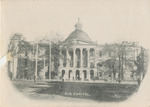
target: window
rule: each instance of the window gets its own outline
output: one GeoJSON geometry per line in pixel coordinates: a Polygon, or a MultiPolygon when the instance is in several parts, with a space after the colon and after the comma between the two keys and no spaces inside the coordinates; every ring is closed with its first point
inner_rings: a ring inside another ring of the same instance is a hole
{"type": "Polygon", "coordinates": [[[94,51],[91,51],[90,54],[90,56],[94,56],[94,51]]]}
{"type": "Polygon", "coordinates": [[[94,63],[92,61],[90,64],[90,68],[94,68],[94,63]]]}
{"type": "Polygon", "coordinates": [[[77,68],[81,67],[80,66],[80,61],[77,61],[77,68]]]}
{"type": "Polygon", "coordinates": [[[99,76],[102,77],[102,72],[99,72],[99,76]]]}
{"type": "Polygon", "coordinates": [[[102,67],[102,64],[98,64],[99,67],[102,67]]]}

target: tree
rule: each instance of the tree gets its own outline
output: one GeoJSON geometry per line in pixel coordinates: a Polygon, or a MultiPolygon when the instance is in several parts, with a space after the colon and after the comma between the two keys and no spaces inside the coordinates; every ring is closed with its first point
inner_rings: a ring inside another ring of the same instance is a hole
{"type": "Polygon", "coordinates": [[[115,78],[116,76],[116,72],[118,72],[118,77],[120,81],[124,79],[124,69],[127,67],[125,66],[132,67],[134,66],[127,66],[132,64],[134,60],[126,57],[131,54],[133,45],[127,42],[122,42],[122,43],[106,44],[104,45],[102,50],[104,55],[102,56],[107,57],[106,60],[103,61],[104,64],[105,62],[105,66],[106,64],[108,69],[109,67],[109,71],[112,75],[113,73],[113,79],[117,79],[115,78]]]}
{"type": "Polygon", "coordinates": [[[145,50],[142,46],[141,49],[140,53],[137,57],[136,61],[134,62],[137,67],[136,71],[135,72],[137,76],[140,76],[138,77],[142,80],[144,77],[146,73],[147,69],[148,61],[148,57],[146,49],[145,50]]]}
{"type": "MultiPolygon", "coordinates": [[[[61,35],[62,34],[56,33],[52,35],[54,36],[51,41],[51,61],[52,63],[50,64],[54,64],[51,66],[54,66],[54,70],[51,72],[52,76],[52,78],[53,78],[58,75],[59,61],[60,57],[61,59],[60,52],[60,45],[63,39],[61,35]]],[[[50,50],[49,51],[50,48],[48,48],[45,54],[46,54],[46,57],[49,58],[50,56],[50,52],[49,54],[50,50]]],[[[49,70],[46,74],[46,76],[47,78],[49,74],[49,70]]]]}

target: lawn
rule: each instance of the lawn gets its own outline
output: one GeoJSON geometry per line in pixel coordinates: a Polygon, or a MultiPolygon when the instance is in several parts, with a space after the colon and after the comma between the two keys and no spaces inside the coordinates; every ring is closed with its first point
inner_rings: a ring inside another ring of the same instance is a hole
{"type": "Polygon", "coordinates": [[[55,97],[56,100],[60,98],[60,97],[65,100],[66,98],[77,99],[85,99],[97,101],[102,102],[117,102],[126,100],[129,97],[135,92],[137,91],[138,87],[136,84],[129,84],[103,83],[90,83],[72,82],[59,82],[55,81],[51,82],[37,82],[35,83],[31,81],[13,81],[14,86],[21,92],[28,96],[29,96],[33,98],[45,99],[49,98],[50,99],[55,97]]]}

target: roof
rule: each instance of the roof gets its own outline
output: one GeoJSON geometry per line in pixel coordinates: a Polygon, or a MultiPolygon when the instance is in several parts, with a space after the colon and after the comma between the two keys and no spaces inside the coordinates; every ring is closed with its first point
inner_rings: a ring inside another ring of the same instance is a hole
{"type": "Polygon", "coordinates": [[[76,24],[75,25],[75,29],[68,37],[64,42],[67,44],[68,43],[73,43],[75,41],[80,41],[88,43],[93,43],[89,37],[87,33],[82,30],[82,25],[78,17],[78,20],[76,24]]]}
{"type": "Polygon", "coordinates": [[[83,41],[92,42],[87,33],[79,29],[74,29],[76,30],[72,32],[65,41],[66,42],[70,42],[75,40],[79,40],[83,41]]]}
{"type": "Polygon", "coordinates": [[[11,38],[11,40],[20,40],[21,39],[23,35],[18,33],[15,33],[11,38]]]}
{"type": "Polygon", "coordinates": [[[81,44],[79,45],[93,45],[91,46],[95,45],[93,46],[97,45],[97,43],[92,41],[88,35],[87,33],[82,30],[82,24],[80,22],[79,17],[78,20],[76,24],[75,25],[75,30],[71,33],[70,34],[67,38],[68,39],[65,39],[62,43],[61,41],[61,46],[71,47],[70,46],[81,44]]]}

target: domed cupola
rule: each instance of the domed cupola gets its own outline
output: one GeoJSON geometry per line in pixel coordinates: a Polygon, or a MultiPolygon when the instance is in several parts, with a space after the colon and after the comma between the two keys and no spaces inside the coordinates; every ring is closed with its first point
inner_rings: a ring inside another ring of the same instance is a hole
{"type": "Polygon", "coordinates": [[[80,23],[80,19],[78,17],[78,21],[75,25],[75,29],[82,30],[82,24],[80,23]]]}
{"type": "Polygon", "coordinates": [[[75,29],[68,37],[65,41],[67,43],[78,41],[82,41],[91,42],[91,40],[86,32],[82,31],[82,24],[80,22],[79,17],[78,20],[76,24],[75,25],[75,29]]]}

